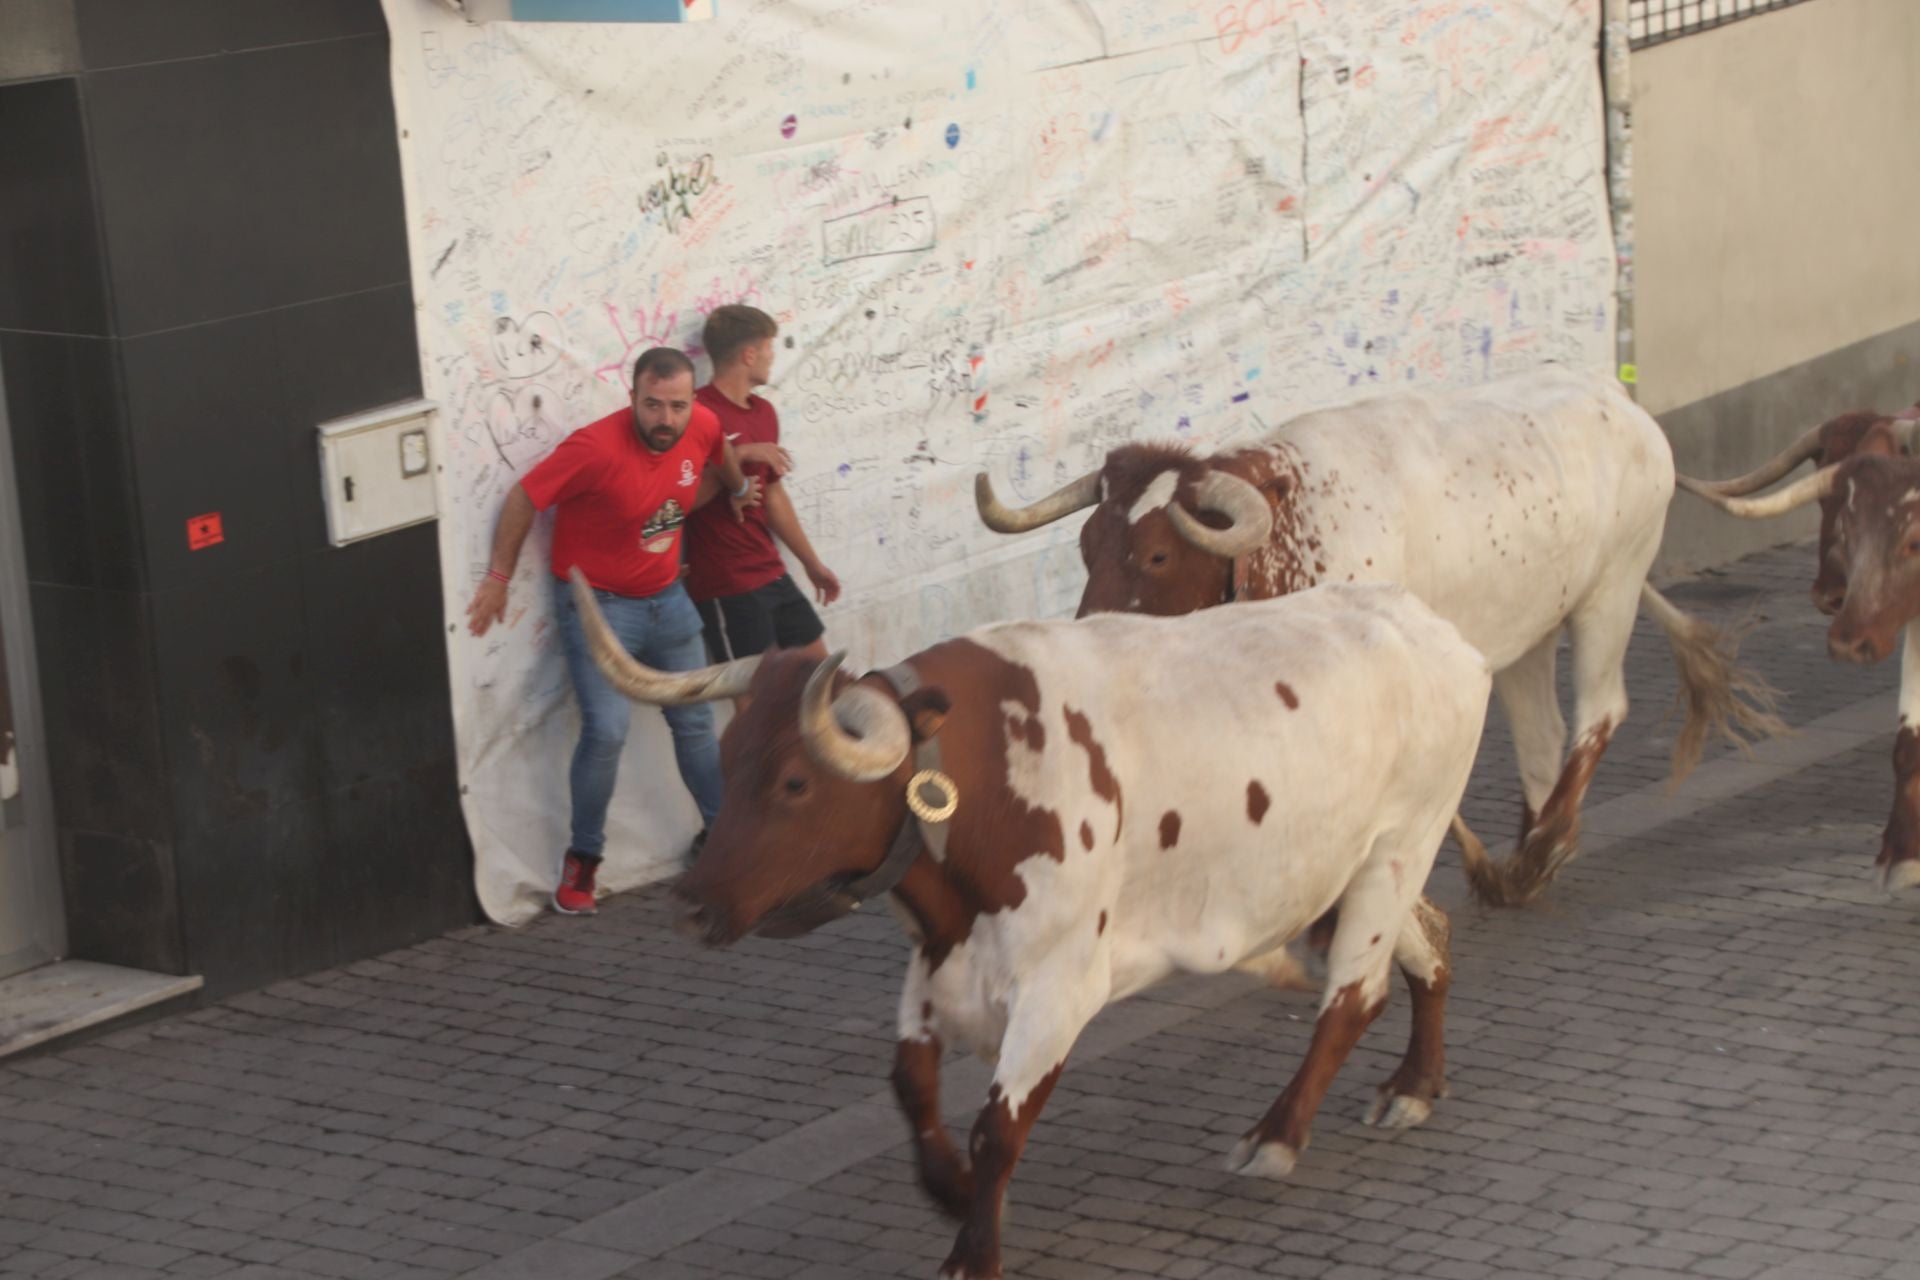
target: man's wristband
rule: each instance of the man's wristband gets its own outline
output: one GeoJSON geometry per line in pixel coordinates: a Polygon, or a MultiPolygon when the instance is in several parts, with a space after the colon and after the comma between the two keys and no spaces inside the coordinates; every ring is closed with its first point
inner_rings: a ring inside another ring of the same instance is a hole
{"type": "Polygon", "coordinates": [[[743,477],[743,484],[731,495],[736,498],[744,498],[750,492],[752,484],[752,477],[749,475],[743,477]]]}
{"type": "Polygon", "coordinates": [[[506,584],[510,584],[511,580],[510,576],[499,572],[490,568],[487,572],[487,576],[492,579],[506,584]]]}

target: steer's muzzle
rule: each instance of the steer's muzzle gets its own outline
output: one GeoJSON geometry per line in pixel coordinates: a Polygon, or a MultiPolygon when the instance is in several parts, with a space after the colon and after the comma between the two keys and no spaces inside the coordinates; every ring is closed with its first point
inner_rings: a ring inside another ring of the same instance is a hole
{"type": "Polygon", "coordinates": [[[1864,632],[1857,635],[1844,633],[1837,626],[1829,630],[1828,645],[1830,657],[1835,661],[1859,664],[1871,664],[1882,660],[1891,649],[1870,632],[1864,632]]]}
{"type": "Polygon", "coordinates": [[[734,940],[724,913],[709,904],[702,903],[686,892],[680,883],[672,889],[672,896],[680,911],[675,923],[676,932],[689,939],[708,947],[723,947],[734,940]]]}

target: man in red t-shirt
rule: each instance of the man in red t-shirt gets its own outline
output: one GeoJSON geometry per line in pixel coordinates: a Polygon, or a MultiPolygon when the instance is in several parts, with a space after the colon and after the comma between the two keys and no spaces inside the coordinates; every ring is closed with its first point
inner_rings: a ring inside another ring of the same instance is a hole
{"type": "MultiPolygon", "coordinates": [[[[567,580],[568,569],[579,565],[616,635],[636,660],[661,671],[687,671],[706,666],[699,616],[679,581],[681,529],[705,475],[716,472],[735,521],[760,502],[759,481],[745,474],[712,413],[694,402],[694,366],[679,350],[654,347],[635,361],[631,405],[572,433],[511,490],[498,521],[490,568],[469,605],[470,631],[478,637],[505,616],[508,585],[536,511],[556,507],[551,559],[556,621],[583,722],[570,768],[572,831],[553,905],[564,914],[588,914],[594,910],[594,881],[605,846],[605,822],[629,725],[632,703],[608,683],[591,657],[567,580]]],[[[721,772],[710,707],[702,703],[662,709],[671,729],[680,772],[707,826],[713,821],[721,800],[721,772]]]]}
{"type": "Polygon", "coordinates": [[[748,473],[764,482],[764,503],[734,520],[723,503],[702,504],[720,489],[710,480],[687,524],[688,591],[700,612],[712,661],[721,662],[760,653],[775,646],[824,658],[823,624],[788,572],[774,538],[793,550],[822,605],[839,597],[841,584],[812,548],[781,480],[791,461],[779,444],[779,421],[773,406],[753,391],[770,380],[777,324],[768,313],[748,305],[725,305],[708,315],[702,339],[715,368],[712,381],[697,392],[697,401],[715,414],[748,473]]]}

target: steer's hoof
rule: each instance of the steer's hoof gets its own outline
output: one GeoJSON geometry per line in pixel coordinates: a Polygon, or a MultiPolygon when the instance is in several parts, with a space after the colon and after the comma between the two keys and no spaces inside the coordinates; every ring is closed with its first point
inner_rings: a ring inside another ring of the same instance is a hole
{"type": "Polygon", "coordinates": [[[1382,1092],[1370,1106],[1363,1122],[1369,1126],[1385,1129],[1404,1129],[1421,1125],[1431,1116],[1432,1101],[1408,1095],[1382,1092]]]}
{"type": "Polygon", "coordinates": [[[1299,1153],[1289,1145],[1278,1141],[1262,1141],[1250,1135],[1239,1142],[1227,1160],[1227,1170],[1245,1176],[1283,1179],[1290,1175],[1296,1165],[1299,1153]]]}
{"type": "Polygon", "coordinates": [[[1882,888],[1889,894],[1920,886],[1920,858],[1908,858],[1891,863],[1880,869],[1880,877],[1882,888]]]}

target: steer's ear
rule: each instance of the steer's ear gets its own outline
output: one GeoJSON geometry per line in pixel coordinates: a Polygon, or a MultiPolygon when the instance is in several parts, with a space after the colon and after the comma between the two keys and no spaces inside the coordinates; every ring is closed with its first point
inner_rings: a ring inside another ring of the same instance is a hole
{"type": "Polygon", "coordinates": [[[901,705],[910,725],[914,742],[918,744],[933,738],[940,730],[951,709],[950,700],[943,690],[937,687],[927,687],[915,691],[902,700],[901,705]]]}

